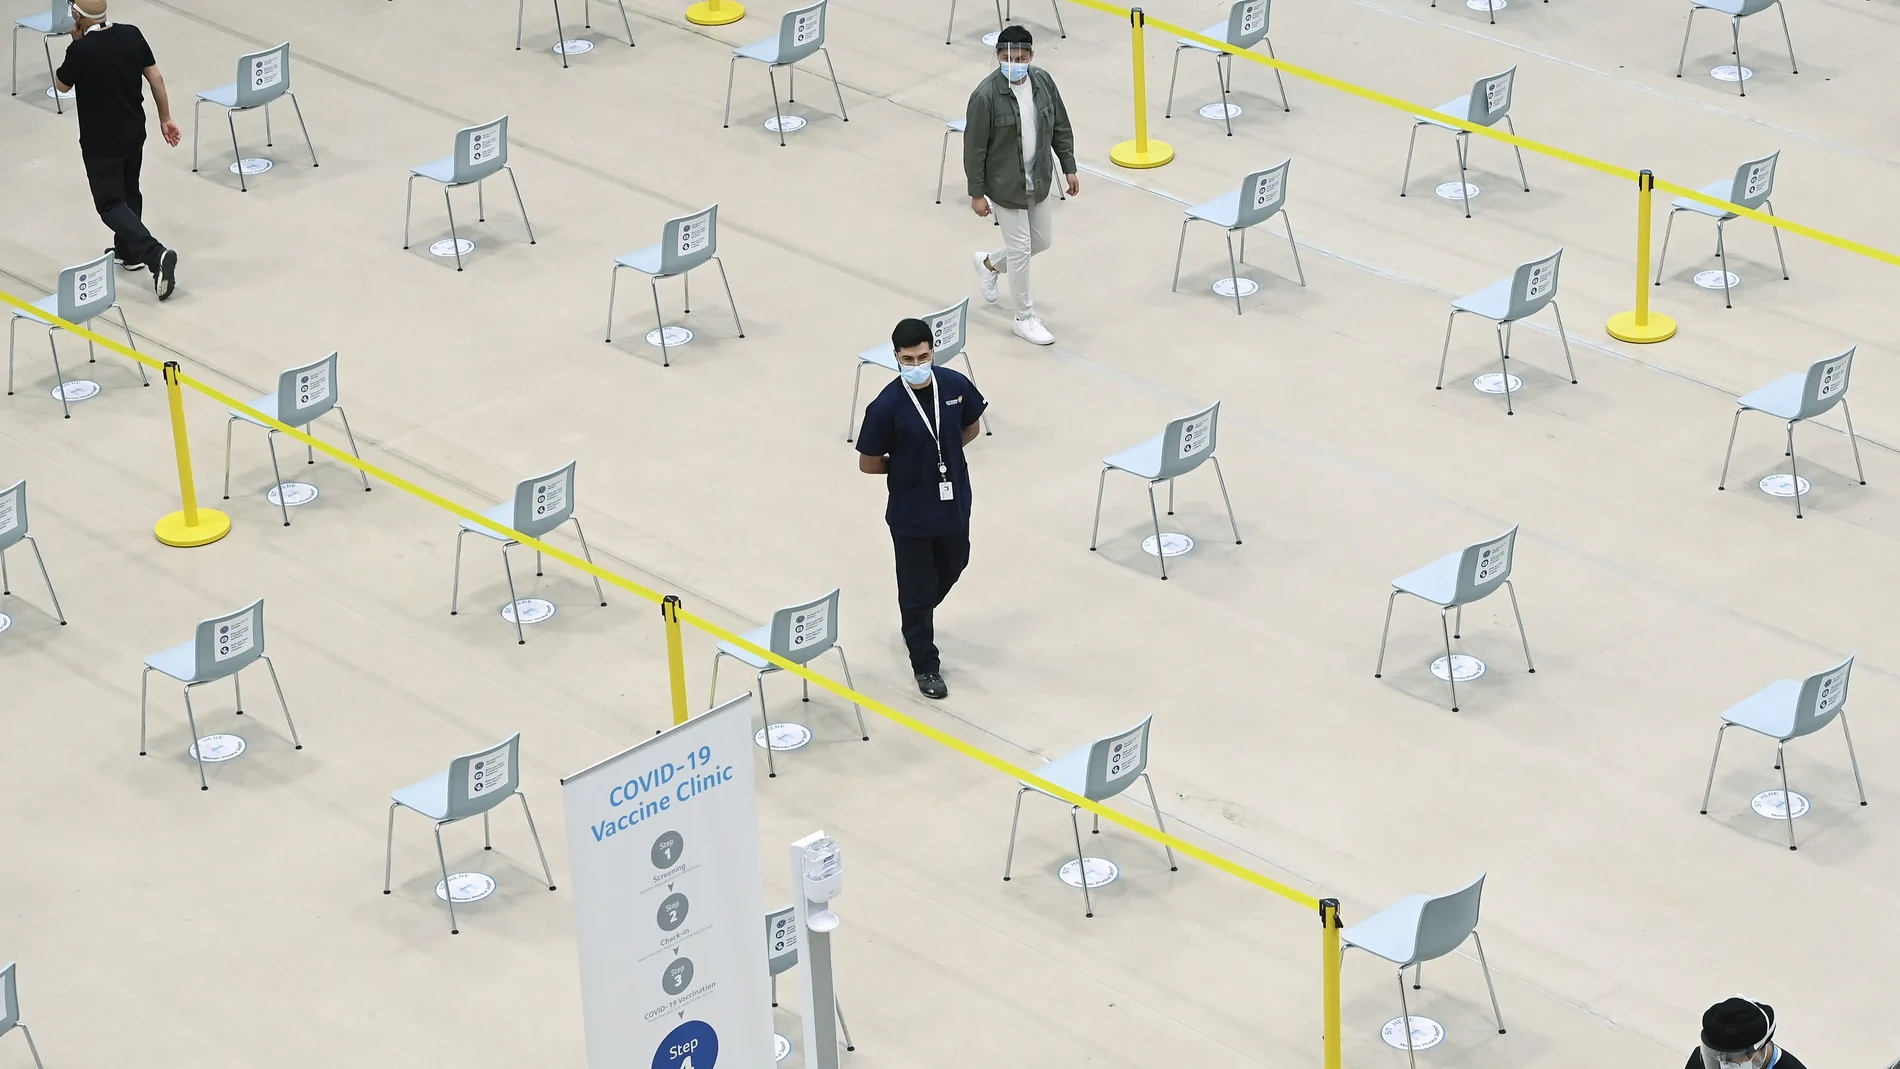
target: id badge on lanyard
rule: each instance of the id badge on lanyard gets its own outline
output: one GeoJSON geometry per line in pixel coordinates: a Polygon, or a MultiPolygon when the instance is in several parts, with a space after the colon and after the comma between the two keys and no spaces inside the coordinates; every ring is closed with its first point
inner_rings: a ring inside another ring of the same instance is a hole
{"type": "MultiPolygon", "coordinates": [[[[933,404],[938,408],[939,418],[936,424],[932,422],[917,399],[915,390],[906,385],[905,391],[930,434],[937,452],[938,488],[940,501],[954,501],[954,484],[949,480],[947,467],[942,453],[939,429],[945,410],[945,404],[940,389],[933,389],[933,404]]],[[[936,386],[933,373],[931,385],[936,386]]]]}

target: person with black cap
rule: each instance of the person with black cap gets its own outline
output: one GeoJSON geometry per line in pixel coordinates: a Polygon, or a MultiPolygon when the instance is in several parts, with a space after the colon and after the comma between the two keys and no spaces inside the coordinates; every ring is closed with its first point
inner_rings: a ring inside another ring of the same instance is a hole
{"type": "Polygon", "coordinates": [[[1775,1043],[1776,1018],[1772,1006],[1737,996],[1711,1006],[1703,1015],[1700,1047],[1690,1057],[1684,1069],[1806,1069],[1801,1061],[1775,1043]]]}

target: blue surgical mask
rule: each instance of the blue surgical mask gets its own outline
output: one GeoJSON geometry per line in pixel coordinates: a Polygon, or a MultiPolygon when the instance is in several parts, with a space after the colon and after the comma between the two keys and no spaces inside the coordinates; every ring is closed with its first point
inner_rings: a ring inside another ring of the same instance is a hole
{"type": "Polygon", "coordinates": [[[932,366],[929,362],[921,365],[905,365],[900,368],[900,375],[906,383],[912,386],[920,386],[930,381],[932,374],[932,366]]]}
{"type": "Polygon", "coordinates": [[[999,64],[999,68],[1008,81],[1019,82],[1028,76],[1029,64],[1025,62],[1018,63],[1002,60],[999,64]]]}

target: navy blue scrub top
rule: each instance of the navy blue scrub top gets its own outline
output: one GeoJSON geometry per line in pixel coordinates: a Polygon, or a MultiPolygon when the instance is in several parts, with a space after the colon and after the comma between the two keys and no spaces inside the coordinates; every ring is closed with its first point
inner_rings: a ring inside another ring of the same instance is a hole
{"type": "Polygon", "coordinates": [[[967,377],[946,367],[936,367],[932,389],[933,418],[940,424],[943,463],[954,488],[954,501],[940,500],[937,446],[915,407],[905,395],[912,390],[900,377],[892,380],[867,406],[857,442],[859,453],[872,456],[889,456],[887,522],[895,536],[927,537],[951,534],[968,528],[971,511],[971,487],[962,442],[962,430],[977,424],[986,406],[986,401],[967,377]]]}

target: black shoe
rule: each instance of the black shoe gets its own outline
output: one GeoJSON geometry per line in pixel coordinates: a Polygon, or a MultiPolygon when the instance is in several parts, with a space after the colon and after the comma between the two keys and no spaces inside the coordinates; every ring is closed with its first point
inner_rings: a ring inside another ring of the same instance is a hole
{"type": "Polygon", "coordinates": [[[174,250],[165,249],[153,267],[155,291],[160,302],[168,300],[175,291],[175,271],[179,256],[174,250]]]}
{"type": "Polygon", "coordinates": [[[145,270],[146,265],[124,259],[116,254],[115,248],[109,247],[102,251],[114,255],[117,266],[121,269],[129,272],[133,272],[145,270]]]}
{"type": "Polygon", "coordinates": [[[917,673],[915,677],[920,691],[924,696],[933,699],[941,699],[947,697],[949,692],[946,684],[940,673],[935,672],[917,673]]]}

